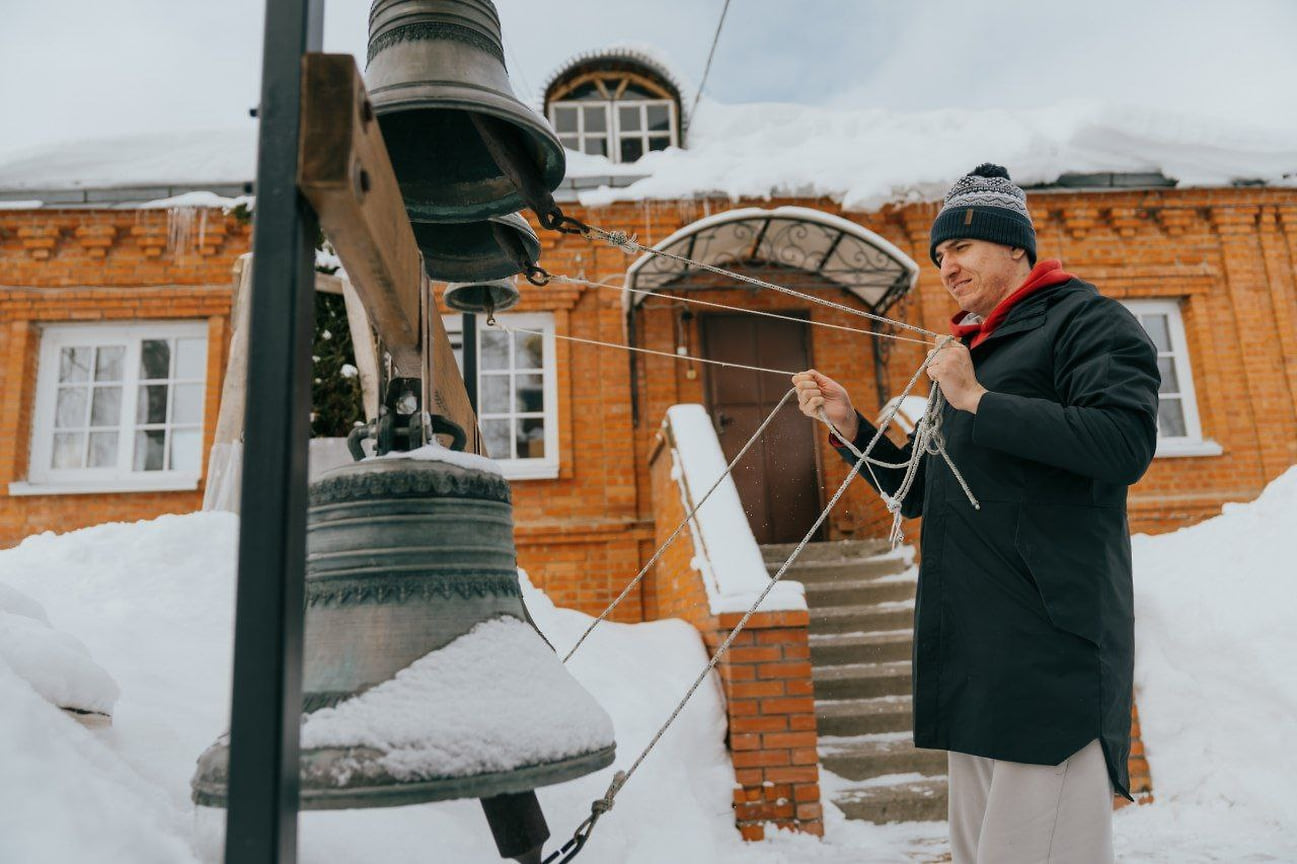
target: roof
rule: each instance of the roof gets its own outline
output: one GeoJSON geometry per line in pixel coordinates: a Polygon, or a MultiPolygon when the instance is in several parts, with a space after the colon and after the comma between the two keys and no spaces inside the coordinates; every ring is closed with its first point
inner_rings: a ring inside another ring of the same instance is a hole
{"type": "MultiPolygon", "coordinates": [[[[692,122],[689,148],[653,152],[634,163],[621,166],[601,157],[568,152],[568,173],[556,197],[593,206],[624,200],[668,200],[706,196],[730,198],[829,197],[848,210],[871,210],[888,203],[940,199],[951,183],[981,161],[1007,165],[1016,182],[1026,186],[1053,185],[1072,174],[1102,178],[1101,188],[1128,187],[1112,178],[1142,176],[1137,185],[1224,186],[1235,184],[1297,186],[1297,129],[1294,118],[1279,114],[1257,120],[1270,125],[1241,126],[1210,118],[1080,101],[1041,109],[900,111],[834,108],[782,103],[728,105],[703,99],[692,122]]],[[[75,142],[0,156],[0,202],[39,200],[51,205],[154,201],[201,189],[232,198],[255,178],[255,124],[238,128],[205,132],[178,132],[75,142]]]]}

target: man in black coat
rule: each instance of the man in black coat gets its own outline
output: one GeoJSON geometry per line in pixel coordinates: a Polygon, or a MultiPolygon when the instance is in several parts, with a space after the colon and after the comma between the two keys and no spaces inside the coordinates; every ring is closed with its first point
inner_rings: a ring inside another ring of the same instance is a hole
{"type": "MultiPolygon", "coordinates": [[[[999,166],[983,165],[953,186],[931,230],[931,256],[960,310],[951,323],[956,340],[935,351],[927,371],[949,402],[940,416],[947,452],[981,504],[974,510],[944,459],[924,458],[901,512],[923,518],[914,646],[914,740],[917,747],[949,750],[951,840],[954,864],[1100,863],[1112,861],[1111,816],[1113,791],[1129,797],[1127,772],[1133,673],[1133,619],[1127,488],[1141,477],[1155,454],[1159,379],[1155,348],[1127,309],[1063,270],[1059,261],[1036,262],[1035,235],[1022,191],[999,166]]],[[[876,430],[856,412],[844,387],[813,370],[793,376],[803,413],[816,418],[822,409],[840,433],[862,451],[876,430]]],[[[899,448],[883,436],[871,455],[887,463],[910,458],[913,442],[899,448]]],[[[896,492],[902,470],[874,468],[884,492],[896,492]]]]}

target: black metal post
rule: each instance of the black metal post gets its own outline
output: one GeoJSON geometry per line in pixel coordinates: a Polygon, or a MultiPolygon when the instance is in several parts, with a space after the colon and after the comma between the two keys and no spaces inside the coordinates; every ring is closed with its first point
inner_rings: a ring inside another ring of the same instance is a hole
{"type": "Polygon", "coordinates": [[[296,858],[306,505],[313,318],[315,214],[297,190],[302,54],[322,48],[323,0],[268,0],[266,7],[253,247],[253,266],[236,611],[226,848],[225,864],[293,864],[296,858]]]}
{"type": "Polygon", "coordinates": [[[473,313],[463,313],[462,320],[462,344],[461,349],[463,361],[461,370],[470,404],[475,414],[478,413],[478,369],[479,355],[477,329],[477,316],[473,313]]]}

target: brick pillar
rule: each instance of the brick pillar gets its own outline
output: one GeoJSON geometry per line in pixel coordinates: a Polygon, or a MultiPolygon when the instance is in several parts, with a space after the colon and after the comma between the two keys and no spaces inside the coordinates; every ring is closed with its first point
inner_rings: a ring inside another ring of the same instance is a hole
{"type": "MultiPolygon", "coordinates": [[[[766,824],[822,836],[823,826],[818,779],[818,753],[808,632],[809,612],[802,610],[759,612],[753,614],[717,666],[726,699],[729,745],[735,770],[734,804],[736,825],[746,840],[762,840],[766,824]]],[[[702,552],[686,529],[658,562],[645,608],[662,617],[681,617],[697,627],[711,656],[730,635],[743,613],[712,614],[700,573],[691,563],[702,552]]],[[[684,517],[685,510],[673,465],[667,427],[650,454],[657,543],[662,543],[684,517]]]]}
{"type": "MultiPolygon", "coordinates": [[[[808,638],[808,615],[807,611],[757,613],[752,616],[717,667],[725,690],[729,729],[728,741],[736,774],[734,801],[736,823],[745,840],[763,840],[766,824],[822,836],[823,826],[818,773],[817,737],[808,638]]],[[[715,651],[742,617],[740,613],[728,613],[715,618],[703,634],[710,653],[715,651]]]]}
{"type": "MultiPolygon", "coordinates": [[[[1137,804],[1153,803],[1153,795],[1150,768],[1144,751],[1137,705],[1132,701],[1131,733],[1130,752],[1128,760],[1128,769],[1131,793],[1137,804]]],[[[1120,796],[1114,796],[1114,809],[1118,809],[1132,802],[1120,796]]]]}

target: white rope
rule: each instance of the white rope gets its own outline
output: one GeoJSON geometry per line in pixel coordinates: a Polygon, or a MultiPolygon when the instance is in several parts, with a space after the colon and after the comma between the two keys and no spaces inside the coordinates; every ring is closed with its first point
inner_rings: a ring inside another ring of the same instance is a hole
{"type": "Polygon", "coordinates": [[[635,577],[627,585],[621,593],[589,626],[563,659],[564,664],[569,660],[595,628],[609,615],[643,578],[664,553],[703,505],[730,474],[748,451],[761,436],[777,414],[797,392],[795,388],[788,391],[755,432],[730,462],[724,471],[695,505],[690,510],[635,577]]]}
{"type": "MultiPolygon", "coordinates": [[[[881,437],[882,431],[895,416],[901,402],[899,398],[862,453],[840,433],[821,409],[820,418],[857,458],[846,476],[804,536],[720,645],[667,718],[627,770],[616,772],[603,796],[592,803],[592,815],[578,830],[578,836],[587,836],[600,815],[611,810],[617,795],[681,713],[709,673],[714,670],[750,619],[818,531],[863,466],[872,473],[870,453],[881,437]]],[[[680,534],[706,500],[732,471],[748,450],[795,392],[795,388],[786,394],[699,502],[695,505],[645,566],[622,592],[587,629],[562,661],[566,663],[591,633],[629,593],[680,534]]],[[[918,437],[907,464],[907,478],[895,497],[882,492],[875,476],[875,484],[893,516],[892,542],[895,547],[899,533],[900,503],[907,493],[920,459],[931,452],[932,435],[924,433],[920,448],[918,437]]],[[[934,384],[934,394],[917,428],[921,431],[932,427],[937,431],[934,445],[954,471],[954,465],[944,450],[944,443],[939,436],[939,423],[934,428],[927,423],[930,415],[940,416],[940,391],[934,384]]],[[[907,384],[902,396],[908,395],[933,358],[952,338],[947,336],[928,356],[907,384]]],[[[960,482],[975,507],[979,506],[960,476],[960,482]]],[[[619,346],[612,343],[595,343],[629,350],[627,346],[619,346]]]]}
{"type": "Polygon", "coordinates": [[[767,311],[727,305],[692,297],[671,295],[644,289],[636,289],[610,283],[593,281],[574,277],[555,275],[550,280],[554,281],[613,290],[648,297],[655,297],[677,303],[684,303],[771,318],[853,333],[878,338],[889,339],[928,346],[936,344],[934,340],[925,340],[872,330],[865,330],[827,322],[789,316],[767,311]]]}
{"type": "Polygon", "coordinates": [[[634,773],[682,711],[706,677],[717,665],[752,616],[819,529],[860,469],[862,462],[858,461],[853,466],[824,509],[784,563],[770,579],[765,588],[724,640],[667,719],[628,769],[624,772],[617,772],[612,784],[602,800],[610,802],[634,773]]]}
{"type": "Polygon", "coordinates": [[[696,362],[751,371],[789,376],[797,374],[791,371],[767,368],[690,356],[607,342],[512,326],[498,321],[489,326],[497,326],[510,333],[522,333],[544,337],[551,336],[557,339],[573,342],[665,357],[679,361],[696,362]]]}
{"type": "Polygon", "coordinates": [[[951,470],[974,509],[980,509],[980,504],[945,449],[944,436],[941,431],[941,418],[945,400],[938,383],[934,382],[923,414],[916,424],[910,458],[902,463],[886,463],[875,460],[869,455],[887,427],[894,419],[903,401],[938,353],[954,338],[947,335],[925,359],[893,404],[886,417],[879,422],[874,434],[862,453],[851,440],[837,429],[822,407],[818,413],[820,419],[856,458],[858,464],[865,464],[874,485],[893,519],[888,539],[892,549],[896,548],[904,538],[902,527],[902,506],[913,485],[922,456],[940,454],[951,470]],[[873,469],[873,465],[905,471],[896,492],[890,495],[884,490],[873,469]]]}

